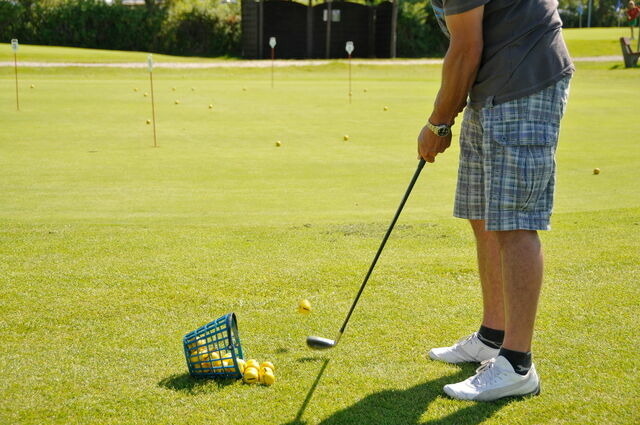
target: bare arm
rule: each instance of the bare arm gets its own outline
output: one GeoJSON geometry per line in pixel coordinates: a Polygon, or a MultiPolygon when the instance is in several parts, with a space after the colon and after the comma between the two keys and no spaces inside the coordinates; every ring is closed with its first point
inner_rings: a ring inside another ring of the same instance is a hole
{"type": "MultiPolygon", "coordinates": [[[[450,44],[444,59],[441,87],[436,98],[433,111],[428,120],[433,124],[453,124],[455,117],[464,108],[469,91],[475,79],[481,58],[483,46],[482,23],[484,5],[460,14],[447,16],[446,21],[450,36],[450,44]]],[[[425,126],[418,137],[418,154],[428,162],[434,162],[436,154],[443,152],[450,146],[451,136],[443,137],[436,136],[425,126]]]]}

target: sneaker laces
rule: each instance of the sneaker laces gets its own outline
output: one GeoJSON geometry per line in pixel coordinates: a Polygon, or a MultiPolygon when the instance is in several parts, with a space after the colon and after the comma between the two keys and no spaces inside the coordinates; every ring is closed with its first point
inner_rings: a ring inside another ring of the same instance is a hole
{"type": "Polygon", "coordinates": [[[486,360],[481,363],[481,366],[476,369],[476,375],[472,379],[471,383],[476,386],[481,387],[485,387],[496,380],[496,378],[500,375],[501,371],[496,367],[495,362],[495,358],[491,358],[493,359],[486,360]]]}

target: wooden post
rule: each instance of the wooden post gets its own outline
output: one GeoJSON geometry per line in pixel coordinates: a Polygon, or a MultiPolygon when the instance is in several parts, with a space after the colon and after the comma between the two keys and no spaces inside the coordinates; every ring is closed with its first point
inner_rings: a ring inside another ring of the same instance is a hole
{"type": "Polygon", "coordinates": [[[271,88],[275,87],[274,86],[274,65],[275,53],[276,41],[276,37],[270,37],[269,42],[269,44],[271,48],[271,88]]]}
{"type": "Polygon", "coordinates": [[[11,47],[13,51],[14,55],[14,69],[15,73],[16,101],[16,105],[17,111],[20,111],[19,104],[19,99],[18,78],[17,55],[17,51],[19,47],[19,43],[17,39],[12,39],[11,42],[11,47]]]}
{"type": "Polygon", "coordinates": [[[352,87],[351,68],[351,54],[348,55],[349,67],[349,104],[353,103],[352,102],[352,87]]]}
{"type": "Polygon", "coordinates": [[[19,104],[19,99],[18,80],[18,74],[17,59],[17,55],[15,51],[14,53],[14,60],[15,78],[16,98],[16,105],[17,111],[20,111],[19,104]]]}
{"type": "Polygon", "coordinates": [[[152,55],[149,55],[147,61],[150,79],[151,100],[152,112],[153,135],[154,141],[154,147],[157,147],[156,128],[155,109],[154,94],[153,77],[152,79],[153,71],[153,62],[152,55]]]}
{"type": "Polygon", "coordinates": [[[326,35],[325,56],[329,60],[331,53],[331,32],[332,10],[332,1],[328,0],[326,9],[327,13],[326,35]]]}
{"type": "Polygon", "coordinates": [[[345,45],[345,49],[348,54],[348,68],[349,74],[348,72],[349,80],[349,90],[348,94],[349,98],[349,104],[353,103],[352,102],[352,83],[351,62],[352,54],[354,50],[354,43],[351,41],[347,41],[345,45]]]}
{"type": "Polygon", "coordinates": [[[397,26],[398,4],[398,0],[392,0],[392,14],[391,21],[390,54],[391,59],[396,57],[397,26]]]}

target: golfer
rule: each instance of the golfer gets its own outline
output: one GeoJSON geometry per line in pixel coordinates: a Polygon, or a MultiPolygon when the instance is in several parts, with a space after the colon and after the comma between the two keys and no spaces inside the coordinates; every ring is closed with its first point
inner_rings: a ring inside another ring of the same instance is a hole
{"type": "Polygon", "coordinates": [[[464,381],[444,386],[444,392],[456,399],[489,401],[507,397],[539,394],[540,379],[532,362],[531,346],[534,324],[543,275],[543,253],[537,230],[549,230],[555,183],[555,156],[560,122],[566,107],[570,77],[575,72],[560,30],[562,25],[555,0],[433,0],[432,4],[441,27],[451,41],[444,60],[441,85],[432,112],[418,137],[418,154],[430,163],[450,146],[453,121],[464,108],[460,138],[460,159],[454,216],[469,220],[475,236],[483,303],[483,314],[480,329],[449,347],[430,349],[429,354],[432,359],[449,363],[482,362],[475,375],[464,381]]]}
{"type": "MultiPolygon", "coordinates": [[[[634,39],[633,27],[638,24],[640,13],[640,7],[635,6],[635,2],[631,0],[627,3],[627,8],[625,11],[626,17],[627,15],[627,20],[631,29],[631,38],[634,39]]],[[[639,37],[640,39],[640,34],[639,37]]]]}

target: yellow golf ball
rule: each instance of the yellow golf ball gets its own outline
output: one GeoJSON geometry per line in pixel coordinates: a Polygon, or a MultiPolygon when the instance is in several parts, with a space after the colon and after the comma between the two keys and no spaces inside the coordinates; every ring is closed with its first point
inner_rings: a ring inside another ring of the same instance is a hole
{"type": "Polygon", "coordinates": [[[237,359],[237,362],[238,368],[241,374],[243,374],[245,370],[246,362],[242,359],[237,359]]]}
{"type": "Polygon", "coordinates": [[[599,168],[595,168],[593,171],[593,174],[596,175],[600,174],[600,170],[599,168]]]}
{"type": "Polygon", "coordinates": [[[272,362],[266,361],[267,362],[262,362],[260,365],[260,369],[269,368],[273,371],[275,371],[275,368],[272,362]]]}
{"type": "Polygon", "coordinates": [[[210,359],[214,361],[212,362],[213,366],[218,367],[223,365],[221,359],[220,361],[220,356],[219,354],[215,352],[211,352],[210,354],[209,352],[210,359]]]}
{"type": "Polygon", "coordinates": [[[250,368],[246,368],[244,372],[243,377],[244,382],[250,384],[254,384],[258,382],[259,380],[259,375],[258,370],[254,367],[248,367],[250,368]]]}
{"type": "Polygon", "coordinates": [[[262,383],[269,386],[275,383],[276,379],[273,373],[265,373],[262,378],[262,383]]]}
{"type": "Polygon", "coordinates": [[[259,364],[257,360],[253,359],[250,359],[246,361],[246,365],[245,367],[246,369],[251,368],[259,369],[259,364]]]}
{"type": "Polygon", "coordinates": [[[298,312],[302,314],[307,314],[311,312],[311,306],[310,302],[306,299],[304,299],[300,301],[298,307],[298,312]]]}
{"type": "Polygon", "coordinates": [[[276,147],[280,147],[281,146],[281,142],[280,141],[276,141],[275,144],[276,147]]]}

